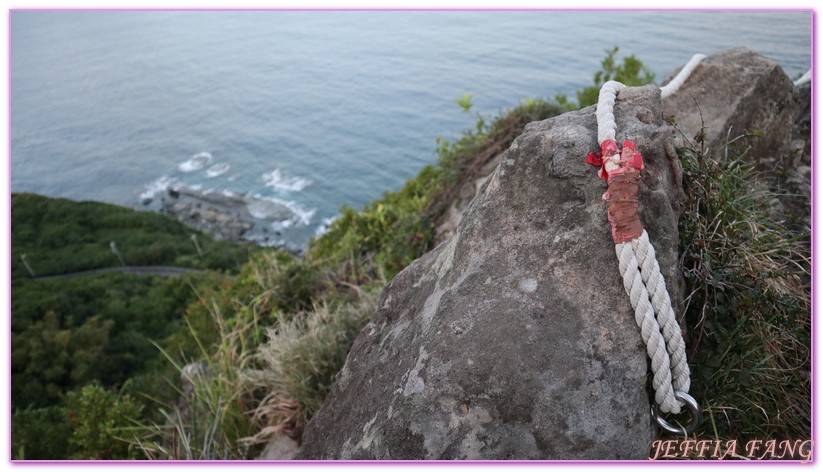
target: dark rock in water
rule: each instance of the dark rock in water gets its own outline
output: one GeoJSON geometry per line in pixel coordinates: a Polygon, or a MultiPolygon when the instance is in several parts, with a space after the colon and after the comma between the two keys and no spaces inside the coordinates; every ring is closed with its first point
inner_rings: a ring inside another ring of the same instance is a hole
{"type": "MultiPolygon", "coordinates": [[[[479,190],[452,237],[399,273],[382,292],[376,314],[357,338],[329,396],[306,428],[298,459],[647,459],[652,438],[646,382],[647,364],[645,351],[620,275],[602,195],[606,186],[584,159],[588,152],[598,150],[593,106],[528,126],[501,158],[501,164],[479,190]]],[[[658,88],[650,86],[621,91],[616,107],[619,140],[635,140],[648,165],[642,176],[640,213],[655,246],[677,313],[682,312],[682,288],[677,256],[677,218],[684,200],[670,130],[662,124],[658,88]]]]}
{"type": "Polygon", "coordinates": [[[218,240],[241,241],[245,233],[254,227],[254,223],[233,217],[213,208],[200,208],[196,206],[186,205],[174,205],[174,211],[169,212],[185,224],[205,232],[211,235],[218,240]]]}
{"type": "MultiPolygon", "coordinates": [[[[259,224],[270,224],[274,222],[293,221],[298,217],[288,206],[273,200],[242,195],[225,194],[218,192],[204,192],[189,188],[174,189],[174,199],[162,201],[161,211],[189,226],[207,233],[219,240],[268,242],[259,235],[269,231],[264,227],[258,230],[258,234],[253,234],[252,230],[259,224]]],[[[300,248],[295,249],[284,245],[281,249],[294,253],[300,252],[300,248]]]]}
{"type": "Polygon", "coordinates": [[[168,192],[169,196],[176,199],[180,197],[180,192],[177,190],[170,188],[169,187],[168,192]]]}
{"type": "Polygon", "coordinates": [[[753,51],[743,48],[736,48],[707,57],[695,70],[680,90],[663,100],[663,116],[674,115],[678,127],[690,141],[701,132],[701,126],[705,126],[706,142],[711,154],[718,157],[723,155],[726,143],[749,131],[767,132],[761,137],[739,140],[733,144],[732,150],[739,152],[752,145],[746,156],[762,170],[772,170],[786,166],[784,160],[792,131],[794,121],[796,99],[792,82],[778,64],[753,51]]]}

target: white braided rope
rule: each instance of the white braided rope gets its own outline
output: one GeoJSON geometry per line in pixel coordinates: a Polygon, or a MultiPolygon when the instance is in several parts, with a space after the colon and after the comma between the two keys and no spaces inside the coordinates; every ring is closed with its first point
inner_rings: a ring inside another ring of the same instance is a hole
{"type": "Polygon", "coordinates": [[[616,124],[613,110],[617,93],[626,86],[616,81],[608,81],[600,88],[598,103],[596,109],[596,114],[598,126],[598,144],[608,139],[614,140],[616,133],[616,124]]]}
{"type": "Polygon", "coordinates": [[[665,98],[674,93],[682,86],[697,66],[706,56],[702,54],[695,54],[672,80],[665,86],[661,88],[661,98],[665,98]]]}
{"type": "Polygon", "coordinates": [[[630,242],[624,242],[615,246],[625,291],[629,296],[631,304],[635,311],[635,320],[641,331],[641,336],[646,346],[647,353],[651,361],[653,376],[652,382],[655,392],[655,400],[662,412],[680,413],[680,403],[674,396],[669,355],[666,350],[666,343],[660,331],[660,327],[655,317],[654,309],[650,302],[649,295],[638,269],[639,265],[630,242]]]}
{"type": "Polygon", "coordinates": [[[649,239],[647,233],[644,229],[640,237],[629,242],[637,259],[641,277],[649,293],[658,324],[662,330],[670,360],[674,389],[688,393],[690,386],[690,373],[686,358],[684,341],[672,307],[669,295],[666,288],[665,281],[656,258],[655,251],[649,239]]]}
{"type": "Polygon", "coordinates": [[[793,85],[797,86],[802,85],[806,83],[811,81],[812,75],[812,71],[810,68],[808,71],[804,73],[801,77],[794,81],[793,80],[793,85]]]}
{"type": "MultiPolygon", "coordinates": [[[[687,393],[690,387],[689,369],[686,359],[685,346],[653,247],[649,241],[647,233],[644,229],[639,238],[615,246],[624,287],[635,313],[635,320],[640,329],[652,367],[655,398],[661,412],[678,414],[681,410],[682,402],[674,397],[675,390],[687,393]]],[[[606,140],[616,140],[616,123],[614,115],[614,105],[617,95],[626,86],[616,81],[608,81],[601,87],[596,112],[598,127],[598,143],[602,144],[606,140]]],[[[661,97],[665,98],[678,90],[705,56],[697,53],[666,86],[661,88],[661,97]]]]}

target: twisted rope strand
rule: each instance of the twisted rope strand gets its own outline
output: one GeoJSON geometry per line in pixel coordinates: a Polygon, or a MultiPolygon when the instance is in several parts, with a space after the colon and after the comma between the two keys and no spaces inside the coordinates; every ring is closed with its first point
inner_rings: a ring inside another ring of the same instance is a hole
{"type": "MultiPolygon", "coordinates": [[[[685,354],[685,346],[653,247],[649,241],[647,232],[643,230],[640,237],[616,244],[615,248],[619,263],[619,268],[624,287],[635,313],[635,320],[640,329],[647,353],[651,360],[655,401],[659,406],[659,410],[665,413],[680,413],[683,403],[675,397],[675,390],[687,393],[690,387],[690,373],[685,354]]],[[[626,85],[613,81],[608,81],[601,87],[596,112],[598,128],[598,141],[601,145],[608,140],[615,141],[617,128],[614,113],[614,106],[617,95],[626,85]]],[[[665,98],[678,90],[705,56],[696,53],[669,84],[661,88],[661,97],[665,98]]],[[[608,161],[604,158],[603,163],[604,169],[611,172],[606,166],[608,161]]]]}
{"type": "Polygon", "coordinates": [[[616,133],[616,124],[613,111],[617,93],[626,86],[616,81],[608,81],[600,88],[598,103],[596,109],[596,114],[598,126],[598,144],[608,139],[614,140],[616,133]]]}
{"type": "Polygon", "coordinates": [[[646,350],[651,362],[653,374],[653,385],[655,392],[655,400],[662,412],[680,413],[680,402],[674,396],[669,356],[666,350],[666,343],[662,335],[651,304],[648,293],[638,269],[638,262],[631,247],[631,243],[622,243],[615,246],[625,291],[629,296],[631,304],[635,312],[635,320],[641,331],[641,336],[646,346],[646,350]]]}
{"type": "Polygon", "coordinates": [[[670,362],[672,369],[673,384],[675,389],[687,393],[690,387],[690,371],[686,360],[685,345],[665,284],[665,280],[660,270],[654,249],[648,237],[648,233],[644,230],[640,237],[630,242],[633,251],[637,259],[642,279],[649,293],[657,321],[662,330],[668,353],[671,358],[670,362]]]}
{"type": "Polygon", "coordinates": [[[672,80],[665,86],[661,88],[661,98],[665,98],[674,93],[682,86],[697,66],[706,56],[702,54],[695,54],[672,80]]]}

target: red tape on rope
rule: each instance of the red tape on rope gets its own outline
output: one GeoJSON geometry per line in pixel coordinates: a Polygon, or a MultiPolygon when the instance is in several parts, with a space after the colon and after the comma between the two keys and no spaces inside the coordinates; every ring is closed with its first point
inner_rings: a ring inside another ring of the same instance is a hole
{"type": "Polygon", "coordinates": [[[608,191],[603,195],[603,199],[608,203],[608,219],[612,228],[612,236],[615,244],[636,239],[642,234],[643,226],[639,219],[638,212],[639,173],[644,167],[642,156],[636,149],[635,143],[631,141],[624,141],[622,151],[618,149],[616,141],[612,140],[604,140],[601,144],[601,151],[597,153],[590,153],[586,158],[586,162],[594,166],[601,166],[598,175],[608,182],[608,191]]]}

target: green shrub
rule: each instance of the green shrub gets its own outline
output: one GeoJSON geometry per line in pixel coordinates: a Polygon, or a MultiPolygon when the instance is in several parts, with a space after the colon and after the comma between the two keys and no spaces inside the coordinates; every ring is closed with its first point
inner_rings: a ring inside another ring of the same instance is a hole
{"type": "Polygon", "coordinates": [[[136,451],[130,450],[129,446],[135,419],[139,417],[142,408],[128,395],[120,396],[103,388],[98,384],[94,383],[67,394],[66,404],[68,423],[72,431],[68,441],[72,452],[71,457],[75,459],[101,460],[132,459],[138,458],[136,451]]]}
{"type": "Polygon", "coordinates": [[[162,421],[146,423],[132,443],[148,459],[175,460],[241,460],[253,458],[259,449],[242,441],[253,434],[254,422],[249,419],[250,411],[254,409],[254,393],[244,380],[243,374],[250,366],[254,349],[259,343],[261,329],[254,320],[234,313],[229,318],[215,305],[211,305],[209,311],[215,342],[207,345],[193,326],[189,324],[189,335],[197,346],[199,362],[185,355],[177,356],[156,345],[174,369],[177,379],[185,375],[190,381],[190,386],[177,391],[180,400],[169,407],[163,401],[159,404],[162,421]],[[194,374],[185,367],[198,364],[194,374]]]}
{"type": "Polygon", "coordinates": [[[136,277],[123,274],[108,274],[70,279],[36,281],[18,280],[13,284],[12,315],[12,381],[13,405],[18,408],[55,405],[63,391],[70,390],[96,379],[106,387],[120,385],[131,377],[161,364],[161,358],[148,339],[165,339],[185,328],[184,315],[187,305],[196,299],[196,290],[204,291],[221,283],[223,278],[215,274],[204,273],[171,278],[157,277],[136,277]]]}
{"type": "Polygon", "coordinates": [[[127,265],[178,265],[186,267],[230,270],[245,261],[250,254],[260,249],[256,245],[217,241],[204,234],[163,215],[138,211],[115,205],[96,202],[78,202],[26,193],[16,193],[11,196],[12,279],[26,278],[30,276],[21,259],[23,254],[38,277],[121,265],[109,246],[110,242],[115,242],[127,265]],[[191,238],[195,234],[202,248],[202,257],[198,252],[191,238]]]}
{"type": "Polygon", "coordinates": [[[35,323],[22,333],[12,338],[12,392],[13,404],[23,406],[44,406],[56,404],[65,389],[75,385],[80,385],[94,378],[97,365],[102,358],[113,322],[91,317],[78,327],[67,327],[61,324],[54,312],[48,312],[42,320],[35,323]]]}
{"type": "Polygon", "coordinates": [[[616,63],[616,56],[619,49],[616,45],[612,50],[606,50],[606,56],[601,62],[601,69],[594,74],[594,85],[586,87],[582,90],[577,92],[578,103],[581,108],[592,105],[597,103],[601,86],[608,81],[613,80],[628,86],[638,86],[647,84],[654,81],[654,75],[634,54],[623,58],[623,64],[616,63]]]}

